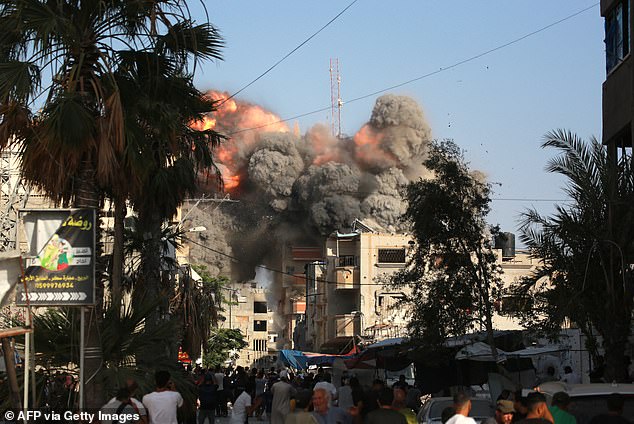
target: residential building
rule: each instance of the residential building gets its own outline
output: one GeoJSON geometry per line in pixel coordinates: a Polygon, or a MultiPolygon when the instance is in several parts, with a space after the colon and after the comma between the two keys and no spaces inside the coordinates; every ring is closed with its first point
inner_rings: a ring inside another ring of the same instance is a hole
{"type": "Polygon", "coordinates": [[[609,153],[614,160],[627,149],[631,151],[633,143],[632,123],[634,116],[634,69],[631,56],[631,49],[633,38],[632,30],[633,15],[630,0],[600,0],[601,14],[605,19],[606,67],[606,79],[603,85],[603,143],[608,146],[609,153]]]}
{"type": "Polygon", "coordinates": [[[267,289],[260,287],[254,282],[233,284],[229,289],[227,297],[229,305],[225,305],[225,320],[220,324],[221,328],[239,329],[242,333],[247,344],[245,348],[237,352],[238,356],[234,364],[246,367],[268,367],[274,364],[278,349],[277,344],[279,335],[276,330],[274,313],[269,300],[267,300],[267,289]]]}
{"type": "Polygon", "coordinates": [[[307,295],[314,297],[314,293],[308,293],[309,280],[313,281],[316,267],[320,267],[324,260],[323,245],[316,242],[287,242],[282,245],[281,266],[283,273],[278,273],[276,284],[282,286],[281,297],[277,311],[284,323],[284,329],[282,337],[289,342],[285,347],[309,351],[314,351],[315,347],[306,336],[309,330],[306,318],[306,304],[307,295]]]}
{"type": "Polygon", "coordinates": [[[353,231],[346,233],[335,232],[326,239],[325,253],[326,259],[325,264],[315,268],[315,274],[308,287],[309,337],[320,351],[339,352],[353,348],[352,342],[359,336],[377,341],[392,337],[406,336],[407,321],[403,308],[397,308],[399,300],[405,296],[405,292],[384,285],[389,276],[405,267],[408,251],[413,244],[411,237],[405,234],[392,234],[378,232],[357,220],[353,226],[353,231]]]}
{"type": "MultiPolygon", "coordinates": [[[[528,250],[515,250],[514,245],[511,251],[506,249],[498,248],[494,249],[497,259],[497,263],[501,268],[503,272],[501,276],[503,290],[507,290],[514,284],[519,282],[522,278],[530,275],[537,267],[539,260],[532,257],[528,250]]],[[[494,300],[494,313],[492,318],[494,330],[519,330],[524,329],[518,319],[512,316],[512,312],[518,307],[513,296],[506,296],[494,300]]]]}

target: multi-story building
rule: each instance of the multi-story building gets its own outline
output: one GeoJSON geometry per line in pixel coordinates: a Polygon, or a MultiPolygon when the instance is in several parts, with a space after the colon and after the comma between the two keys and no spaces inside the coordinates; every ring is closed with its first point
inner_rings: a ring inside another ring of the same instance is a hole
{"type": "Polygon", "coordinates": [[[314,346],[310,343],[306,336],[309,330],[306,318],[306,310],[309,281],[316,266],[324,261],[323,246],[315,243],[284,243],[282,247],[281,268],[284,272],[278,275],[278,283],[282,288],[280,295],[281,299],[278,311],[285,324],[283,337],[289,342],[287,347],[296,349],[309,351],[314,350],[314,346]]]}
{"type": "Polygon", "coordinates": [[[312,340],[313,346],[323,351],[342,351],[352,347],[351,341],[358,336],[378,340],[406,335],[406,318],[401,308],[394,307],[406,294],[402,291],[387,287],[383,284],[390,275],[405,267],[408,250],[413,244],[411,237],[404,234],[391,234],[378,232],[356,220],[352,232],[343,234],[338,232],[332,234],[326,239],[325,264],[313,264],[308,290],[308,338],[312,340]]]}
{"type": "Polygon", "coordinates": [[[275,329],[274,314],[269,301],[267,299],[267,289],[260,287],[254,282],[235,284],[227,290],[228,303],[225,307],[225,319],[219,327],[238,329],[241,331],[247,344],[245,348],[239,351],[235,364],[245,367],[256,367],[260,368],[270,366],[274,363],[278,348],[277,344],[279,335],[275,329]]]}
{"type": "MultiPolygon", "coordinates": [[[[405,308],[398,307],[399,301],[407,294],[406,289],[396,289],[384,284],[392,274],[401,270],[406,264],[408,253],[414,244],[411,236],[404,234],[390,234],[377,232],[357,221],[353,232],[347,233],[334,232],[326,241],[325,262],[314,262],[309,265],[307,293],[307,337],[310,346],[317,350],[335,352],[345,350],[354,336],[360,336],[368,340],[379,341],[387,338],[407,336],[408,319],[405,308]]],[[[539,263],[528,251],[515,249],[514,236],[507,233],[508,241],[496,247],[497,261],[503,272],[501,277],[503,287],[508,288],[522,278],[531,274],[539,263]]],[[[502,298],[496,305],[493,320],[495,330],[518,330],[522,329],[519,321],[509,313],[513,309],[512,298],[502,298]]]]}
{"type": "MultiPolygon", "coordinates": [[[[501,278],[502,282],[503,293],[508,293],[508,289],[513,285],[517,283],[524,277],[531,275],[538,265],[540,261],[533,257],[528,250],[515,250],[515,236],[510,233],[502,233],[495,243],[494,253],[496,254],[496,261],[502,272],[501,278]]],[[[517,318],[513,317],[513,312],[517,309],[517,305],[514,297],[510,296],[505,296],[499,299],[493,299],[495,308],[492,319],[494,330],[520,330],[523,328],[517,318]]]]}
{"type": "Polygon", "coordinates": [[[634,116],[634,69],[631,54],[631,48],[633,40],[632,25],[634,18],[630,0],[600,0],[601,14],[605,19],[606,67],[606,79],[603,85],[603,143],[608,146],[608,151],[613,160],[626,149],[630,149],[630,156],[633,143],[632,123],[634,116]]]}

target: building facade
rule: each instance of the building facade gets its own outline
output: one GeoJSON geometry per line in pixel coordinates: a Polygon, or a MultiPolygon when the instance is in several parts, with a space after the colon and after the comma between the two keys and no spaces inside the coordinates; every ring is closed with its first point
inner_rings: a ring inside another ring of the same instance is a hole
{"type": "Polygon", "coordinates": [[[631,152],[633,141],[632,123],[634,116],[634,69],[631,56],[631,48],[633,40],[632,27],[634,16],[632,12],[630,0],[600,0],[601,14],[605,19],[606,67],[606,79],[602,86],[603,112],[603,143],[608,146],[610,154],[615,159],[627,149],[631,152]]]}
{"type": "Polygon", "coordinates": [[[338,353],[353,348],[353,341],[359,337],[376,341],[392,337],[406,336],[407,319],[402,309],[395,306],[406,295],[403,291],[390,288],[384,284],[392,274],[401,270],[405,266],[408,253],[413,244],[410,236],[403,234],[391,234],[377,232],[357,221],[355,231],[343,234],[338,232],[331,234],[325,242],[325,261],[321,264],[313,266],[308,287],[307,321],[309,329],[307,335],[313,346],[322,351],[338,353]]]}
{"type": "Polygon", "coordinates": [[[238,355],[233,364],[245,367],[255,367],[259,368],[268,367],[275,363],[278,347],[278,339],[279,335],[275,327],[274,314],[267,296],[267,290],[254,282],[234,284],[226,290],[227,304],[225,304],[224,321],[220,324],[221,328],[240,329],[248,346],[241,350],[233,353],[238,355]]]}

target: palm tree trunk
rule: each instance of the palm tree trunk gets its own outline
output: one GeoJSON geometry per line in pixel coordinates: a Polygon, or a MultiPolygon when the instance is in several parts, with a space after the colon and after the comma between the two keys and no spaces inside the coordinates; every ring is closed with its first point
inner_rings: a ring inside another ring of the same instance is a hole
{"type": "MultiPolygon", "coordinates": [[[[98,328],[100,324],[103,298],[103,286],[100,281],[103,274],[103,268],[102,247],[98,230],[95,248],[96,267],[95,278],[95,306],[84,324],[85,338],[85,348],[84,374],[86,381],[84,390],[85,408],[101,408],[104,402],[103,386],[97,376],[103,361],[103,356],[98,328]]],[[[95,180],[94,168],[89,160],[85,160],[75,188],[75,207],[96,209],[96,225],[99,229],[99,213],[100,195],[95,180]]]]}
{"type": "MultiPolygon", "coordinates": [[[[161,321],[167,312],[168,294],[161,291],[162,283],[161,260],[162,253],[161,228],[162,220],[156,211],[139,211],[139,228],[144,240],[141,256],[141,267],[142,271],[141,280],[135,291],[135,297],[136,301],[152,302],[156,305],[153,310],[146,318],[145,323],[146,329],[149,333],[157,326],[161,325],[161,321]]],[[[145,366],[151,368],[158,358],[169,356],[169,340],[163,345],[164,351],[160,352],[155,350],[142,354],[138,361],[145,366]]]]}

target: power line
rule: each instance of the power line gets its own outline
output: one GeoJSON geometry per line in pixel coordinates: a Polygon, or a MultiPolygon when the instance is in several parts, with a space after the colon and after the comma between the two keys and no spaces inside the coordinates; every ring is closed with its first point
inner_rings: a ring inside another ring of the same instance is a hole
{"type": "MultiPolygon", "coordinates": [[[[202,248],[231,259],[242,264],[247,262],[234,256],[225,253],[215,249],[209,247],[201,243],[195,241],[189,238],[183,236],[182,238],[202,248]]],[[[280,274],[297,278],[308,280],[308,277],[294,274],[277,269],[269,267],[265,265],[255,265],[256,267],[280,274]]],[[[335,281],[330,281],[318,278],[314,278],[316,282],[328,284],[335,284],[333,285],[342,284],[335,281]]],[[[355,285],[364,286],[387,286],[383,283],[359,283],[355,285]]]]}
{"type": "MultiPolygon", "coordinates": [[[[413,83],[452,69],[473,61],[505,48],[515,44],[525,39],[533,36],[571,19],[599,5],[601,3],[596,3],[591,5],[554,22],[540,28],[515,39],[470,57],[454,63],[450,65],[409,80],[352,99],[344,102],[346,104],[355,102],[413,83]]],[[[226,134],[229,136],[248,131],[250,131],[293,120],[330,110],[330,106],[304,113],[251,128],[242,129],[226,134]]],[[[227,100],[233,97],[260,78],[261,76],[231,96],[227,100]]],[[[346,9],[353,5],[353,1],[346,9]]]]}
{"type": "Polygon", "coordinates": [[[554,199],[534,198],[491,198],[492,201],[510,201],[531,202],[571,202],[574,200],[568,199],[554,199]]]}
{"type": "Polygon", "coordinates": [[[267,74],[276,67],[282,62],[306,44],[336,20],[359,0],[354,0],[349,4],[329,21],[309,37],[297,46],[276,62],[266,70],[253,80],[228,97],[222,101],[219,105],[220,106],[240,93],[249,87],[267,74]]]}

